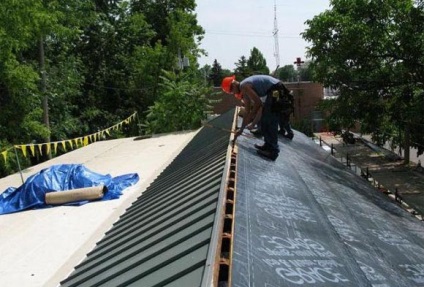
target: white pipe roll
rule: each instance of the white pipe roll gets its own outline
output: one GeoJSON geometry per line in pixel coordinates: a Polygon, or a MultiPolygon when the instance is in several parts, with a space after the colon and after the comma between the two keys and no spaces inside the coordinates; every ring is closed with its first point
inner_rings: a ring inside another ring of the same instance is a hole
{"type": "Polygon", "coordinates": [[[99,186],[83,188],[75,189],[71,190],[54,192],[50,192],[45,194],[45,200],[46,204],[56,205],[74,202],[76,201],[101,199],[107,190],[106,186],[100,184],[99,186]]]}

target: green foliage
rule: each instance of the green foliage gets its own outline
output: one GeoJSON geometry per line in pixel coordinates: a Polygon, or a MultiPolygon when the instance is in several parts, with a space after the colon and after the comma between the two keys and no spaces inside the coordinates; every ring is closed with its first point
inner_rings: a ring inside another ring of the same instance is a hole
{"type": "Polygon", "coordinates": [[[243,79],[256,74],[264,74],[268,75],[270,71],[267,66],[266,61],[262,53],[254,46],[250,52],[249,58],[244,57],[246,56],[241,56],[237,63],[235,63],[236,67],[235,71],[234,71],[238,79],[243,79]]]}
{"type": "Polygon", "coordinates": [[[213,86],[218,87],[221,85],[222,80],[224,77],[223,71],[221,66],[216,59],[215,59],[212,66],[209,78],[212,81],[213,85],[213,86]]]}
{"type": "Polygon", "coordinates": [[[266,61],[262,53],[255,47],[251,50],[251,52],[250,56],[247,61],[247,65],[254,75],[255,74],[261,74],[268,75],[269,73],[269,69],[267,65],[266,61]]]}
{"type": "Polygon", "coordinates": [[[42,120],[43,112],[41,108],[35,108],[27,114],[25,114],[24,118],[21,125],[20,130],[24,131],[24,133],[30,136],[32,136],[27,138],[28,142],[36,141],[37,142],[43,142],[42,139],[46,138],[50,133],[50,132],[46,127],[46,126],[42,124],[42,120]]]}
{"type": "Polygon", "coordinates": [[[277,70],[277,78],[278,78],[283,81],[288,82],[294,82],[297,78],[297,73],[293,65],[285,65],[277,70]]]}
{"type": "Polygon", "coordinates": [[[245,56],[241,56],[241,57],[235,65],[236,65],[235,74],[236,74],[238,79],[243,79],[248,77],[252,75],[253,73],[251,69],[250,69],[248,65],[248,61],[245,56]]]}
{"type": "Polygon", "coordinates": [[[297,72],[300,81],[313,81],[313,75],[311,69],[309,68],[310,62],[311,61],[305,61],[302,65],[297,68],[297,72]]]}
{"type": "Polygon", "coordinates": [[[424,11],[422,6],[415,6],[413,0],[393,0],[381,1],[331,0],[331,9],[307,21],[308,28],[303,34],[304,39],[312,43],[308,51],[309,55],[312,59],[311,68],[314,78],[325,85],[339,90],[340,96],[333,108],[332,114],[338,125],[349,125],[353,122],[360,121],[364,130],[386,135],[390,139],[399,140],[399,130],[410,129],[413,140],[412,145],[421,149],[424,145],[419,132],[411,127],[424,124],[423,117],[415,107],[422,103],[422,93],[424,77],[424,33],[420,26],[424,19],[424,11]]]}
{"type": "Polygon", "coordinates": [[[162,133],[195,129],[200,127],[202,120],[206,119],[208,106],[208,102],[206,96],[211,90],[196,83],[191,83],[188,79],[183,76],[177,75],[171,72],[164,72],[165,76],[161,77],[163,81],[161,85],[162,92],[157,101],[148,110],[146,126],[146,133],[162,133]]]}
{"type": "Polygon", "coordinates": [[[300,121],[292,124],[294,125],[291,127],[301,132],[310,137],[314,136],[313,135],[313,133],[312,122],[308,119],[303,119],[300,121]]]}
{"type": "Polygon", "coordinates": [[[280,68],[276,71],[276,74],[277,78],[278,78],[284,82],[307,81],[313,81],[313,77],[311,69],[309,67],[310,62],[308,61],[307,61],[295,70],[295,67],[292,65],[287,65],[280,68]]]}
{"type": "MultiPolygon", "coordinates": [[[[31,163],[29,158],[23,156],[21,151],[17,149],[12,148],[8,150],[7,155],[7,159],[5,162],[3,156],[0,156],[0,177],[3,177],[13,173],[19,172],[19,166],[23,169],[27,168],[27,167],[31,166],[31,163]]],[[[1,146],[3,147],[3,141],[0,145],[1,146]]]]}
{"type": "MultiPolygon", "coordinates": [[[[151,40],[150,44],[153,46],[160,41],[164,46],[173,45],[169,42],[170,29],[172,29],[171,25],[176,22],[171,20],[174,12],[193,15],[190,20],[192,25],[197,26],[197,21],[192,13],[194,10],[196,5],[194,0],[161,0],[157,1],[151,0],[133,0],[131,3],[131,11],[136,11],[143,14],[146,18],[146,20],[151,26],[156,33],[154,37],[151,40]]],[[[198,29],[197,27],[193,32],[197,33],[198,29]]]]}
{"type": "MultiPolygon", "coordinates": [[[[193,98],[192,102],[178,101],[179,105],[187,104],[192,117],[179,116],[179,121],[187,121],[186,127],[182,122],[173,128],[194,128],[204,115],[202,95],[206,94],[205,74],[197,70],[197,56],[203,52],[198,46],[204,32],[197,22],[194,0],[174,0],[168,1],[136,0],[130,1],[118,0],[108,1],[78,0],[68,1],[50,0],[3,0],[0,5],[0,113],[0,141],[10,143],[21,143],[40,142],[48,136],[53,141],[83,136],[113,125],[135,111],[142,115],[156,102],[163,104],[167,96],[162,93],[171,90],[173,80],[177,81],[175,91],[186,90],[185,98],[193,98]],[[180,72],[187,78],[169,78],[166,82],[160,76],[164,70],[171,74],[177,70],[176,60],[181,55],[189,59],[190,65],[180,72]],[[43,124],[43,101],[47,96],[50,130],[43,124]],[[39,55],[42,47],[44,51],[44,59],[39,55]],[[45,75],[45,81],[41,81],[41,75],[45,75]]],[[[118,137],[134,133],[133,127],[113,136],[118,137]]]]}

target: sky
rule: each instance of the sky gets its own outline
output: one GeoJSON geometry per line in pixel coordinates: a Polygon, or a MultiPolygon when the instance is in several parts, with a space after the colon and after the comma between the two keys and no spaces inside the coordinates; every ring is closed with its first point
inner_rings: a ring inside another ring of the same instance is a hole
{"type": "Polygon", "coordinates": [[[328,9],[330,0],[200,0],[196,0],[196,11],[198,23],[206,31],[199,47],[207,51],[208,56],[202,56],[199,60],[200,68],[206,64],[212,65],[215,58],[223,69],[235,70],[235,65],[242,56],[249,57],[251,50],[255,47],[262,53],[271,71],[275,70],[277,63],[274,55],[275,43],[273,34],[274,26],[274,3],[276,3],[280,67],[294,63],[297,57],[306,60],[306,48],[309,44],[299,35],[308,27],[303,23],[328,9]]]}

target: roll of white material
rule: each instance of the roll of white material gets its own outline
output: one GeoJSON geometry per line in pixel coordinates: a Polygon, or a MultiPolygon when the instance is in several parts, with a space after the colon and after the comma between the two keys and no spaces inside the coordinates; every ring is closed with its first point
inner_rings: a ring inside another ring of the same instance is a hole
{"type": "Polygon", "coordinates": [[[83,188],[76,189],[64,191],[54,192],[50,192],[45,194],[45,203],[47,204],[56,205],[78,201],[87,200],[94,200],[103,198],[104,194],[107,190],[106,186],[100,184],[99,186],[83,188]]]}

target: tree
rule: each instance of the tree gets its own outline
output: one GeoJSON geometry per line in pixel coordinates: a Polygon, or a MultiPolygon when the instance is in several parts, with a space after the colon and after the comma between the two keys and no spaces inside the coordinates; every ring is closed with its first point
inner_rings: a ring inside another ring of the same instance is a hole
{"type": "Polygon", "coordinates": [[[0,140],[2,147],[16,143],[44,142],[48,137],[54,141],[85,135],[110,126],[135,111],[141,116],[158,100],[162,89],[162,70],[184,74],[187,82],[197,86],[201,80],[197,67],[197,56],[203,51],[197,46],[204,32],[196,21],[195,0],[136,0],[132,1],[118,0],[105,1],[83,0],[64,1],[26,0],[19,1],[5,0],[0,5],[0,106],[2,115],[0,119],[0,140]],[[180,53],[190,59],[190,66],[178,71],[175,64],[180,53]],[[49,112],[50,129],[45,125],[46,121],[43,117],[43,110],[49,112]]]}
{"type": "MultiPolygon", "coordinates": [[[[418,148],[420,155],[424,150],[424,143],[421,133],[417,135],[412,127],[424,126],[424,115],[418,113],[416,107],[422,104],[424,72],[424,35],[419,23],[424,22],[424,11],[421,5],[415,5],[413,0],[360,1],[352,0],[331,0],[331,9],[307,21],[308,28],[303,34],[303,38],[311,43],[308,53],[312,59],[311,68],[317,80],[327,86],[340,90],[340,96],[336,104],[337,109],[350,111],[346,114],[336,113],[351,122],[358,121],[362,123],[363,132],[371,132],[375,134],[384,134],[384,139],[400,142],[406,151],[409,151],[409,143],[418,148]]],[[[409,156],[405,153],[405,161],[409,162],[409,156]]]]}
{"type": "Polygon", "coordinates": [[[222,68],[218,61],[215,59],[212,66],[211,71],[209,78],[213,83],[214,88],[215,87],[219,87],[223,78],[222,68]]]}
{"type": "Polygon", "coordinates": [[[309,68],[310,62],[311,61],[305,61],[302,65],[297,68],[297,70],[298,76],[300,81],[311,81],[313,80],[312,76],[313,77],[311,69],[309,68]]]}
{"type": "Polygon", "coordinates": [[[245,56],[241,56],[237,63],[235,63],[236,66],[235,73],[239,79],[240,78],[243,79],[252,75],[252,71],[251,70],[248,66],[246,57],[245,56]]]}
{"type": "Polygon", "coordinates": [[[173,71],[178,69],[176,64],[179,55],[184,55],[190,59],[190,67],[185,68],[185,72],[194,71],[196,67],[196,56],[198,52],[196,38],[200,38],[203,31],[197,23],[195,16],[192,12],[194,8],[194,1],[149,1],[114,1],[110,4],[98,3],[96,9],[98,13],[97,19],[85,27],[83,36],[77,45],[77,52],[85,64],[85,71],[84,98],[79,99],[77,106],[85,107],[80,112],[79,117],[89,124],[88,129],[92,130],[111,123],[135,110],[142,116],[148,107],[152,105],[159,96],[162,70],[173,71]]]}
{"type": "MultiPolygon", "coordinates": [[[[58,1],[13,1],[5,0],[0,6],[1,37],[0,44],[0,60],[3,64],[0,68],[1,79],[0,83],[4,89],[0,92],[4,101],[1,105],[6,111],[3,115],[5,131],[2,135],[12,142],[23,142],[49,140],[51,133],[48,114],[49,109],[48,100],[55,92],[50,89],[48,76],[51,69],[60,65],[56,60],[65,54],[65,46],[73,41],[79,30],[73,28],[77,18],[73,13],[67,13],[69,9],[78,6],[79,1],[75,1],[71,4],[64,4],[58,1]],[[14,120],[14,127],[7,128],[11,122],[8,113],[14,120]]],[[[69,59],[62,64],[68,64],[69,59]]]]}
{"type": "Polygon", "coordinates": [[[168,132],[195,129],[200,127],[202,120],[205,120],[207,116],[208,104],[206,97],[212,90],[200,84],[194,84],[187,79],[184,75],[177,75],[174,73],[164,71],[163,82],[160,84],[162,91],[159,98],[153,105],[149,107],[145,125],[146,129],[146,133],[164,133],[168,132]]]}
{"type": "Polygon", "coordinates": [[[187,15],[191,15],[191,20],[189,24],[194,28],[193,33],[197,33],[201,27],[197,25],[197,21],[194,12],[196,5],[194,0],[133,0],[131,3],[131,11],[143,14],[150,25],[155,34],[150,41],[151,46],[153,46],[159,42],[165,46],[172,45],[168,38],[169,32],[172,28],[173,22],[169,20],[175,12],[181,13],[187,15]]]}
{"type": "Polygon", "coordinates": [[[277,73],[277,77],[281,80],[287,82],[294,82],[297,78],[297,73],[293,65],[286,65],[278,69],[277,73]]]}
{"type": "Polygon", "coordinates": [[[249,70],[253,72],[253,74],[263,74],[268,75],[269,73],[270,72],[265,59],[262,53],[255,47],[251,50],[251,53],[247,61],[247,65],[249,69],[249,70]]]}

